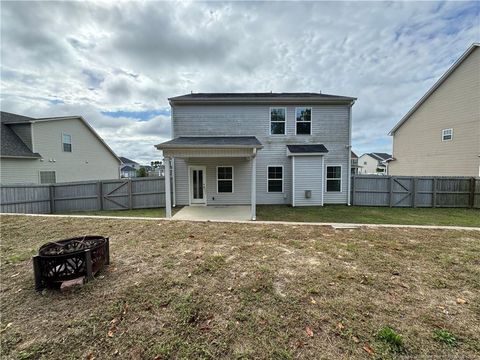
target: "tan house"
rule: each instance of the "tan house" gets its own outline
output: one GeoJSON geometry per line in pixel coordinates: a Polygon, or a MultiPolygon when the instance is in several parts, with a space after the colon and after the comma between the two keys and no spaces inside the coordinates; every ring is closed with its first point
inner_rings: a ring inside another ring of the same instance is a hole
{"type": "Polygon", "coordinates": [[[437,176],[480,176],[480,44],[473,44],[393,128],[389,134],[393,136],[393,159],[389,164],[389,175],[437,176]]]}
{"type": "Polygon", "coordinates": [[[111,149],[85,120],[78,116],[47,118],[31,118],[1,111],[0,184],[41,184],[90,180],[119,179],[120,160],[111,149]]]}

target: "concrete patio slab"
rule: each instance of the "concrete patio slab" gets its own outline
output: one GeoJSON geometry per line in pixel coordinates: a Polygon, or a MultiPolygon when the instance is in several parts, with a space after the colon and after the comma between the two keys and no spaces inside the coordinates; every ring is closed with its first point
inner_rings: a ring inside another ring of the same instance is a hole
{"type": "Polygon", "coordinates": [[[232,221],[246,221],[250,220],[251,214],[251,207],[247,205],[243,206],[186,206],[181,209],[173,216],[173,220],[189,220],[232,221]]]}

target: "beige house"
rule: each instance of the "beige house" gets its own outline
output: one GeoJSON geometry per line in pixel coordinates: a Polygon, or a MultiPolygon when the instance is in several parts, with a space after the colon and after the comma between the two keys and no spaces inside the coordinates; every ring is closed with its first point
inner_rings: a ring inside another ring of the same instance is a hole
{"type": "Polygon", "coordinates": [[[100,137],[90,125],[81,117],[32,118],[9,113],[1,112],[0,182],[2,185],[9,184],[37,184],[91,180],[118,179],[119,175],[120,160],[107,144],[100,137]]]}
{"type": "Polygon", "coordinates": [[[394,127],[390,132],[393,137],[393,159],[389,164],[389,175],[437,176],[480,176],[480,44],[473,44],[394,127]]]}

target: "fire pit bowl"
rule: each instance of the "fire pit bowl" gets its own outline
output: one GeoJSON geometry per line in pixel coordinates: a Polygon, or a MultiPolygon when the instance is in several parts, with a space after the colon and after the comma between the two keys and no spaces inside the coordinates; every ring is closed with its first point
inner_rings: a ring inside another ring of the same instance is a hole
{"type": "Polygon", "coordinates": [[[60,287],[63,282],[84,277],[87,281],[93,279],[94,275],[109,263],[109,238],[93,235],[78,237],[47,243],[40,247],[39,254],[33,257],[33,262],[36,290],[41,290],[46,287],[60,287]]]}

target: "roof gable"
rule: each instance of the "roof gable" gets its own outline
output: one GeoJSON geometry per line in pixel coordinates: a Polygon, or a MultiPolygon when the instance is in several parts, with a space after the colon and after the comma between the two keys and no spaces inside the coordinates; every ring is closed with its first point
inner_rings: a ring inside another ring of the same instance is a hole
{"type": "Polygon", "coordinates": [[[422,97],[404,116],[394,127],[390,130],[389,135],[393,135],[398,128],[402,126],[419,107],[433,94],[458,67],[476,50],[480,47],[480,43],[475,43],[470,46],[440,78],[422,97]]]}
{"type": "MultiPolygon", "coordinates": [[[[1,125],[1,136],[0,157],[5,157],[33,158],[33,159],[42,157],[37,153],[33,153],[30,149],[11,128],[2,122],[1,125]]],[[[2,116],[3,119],[3,113],[2,116]]]]}

